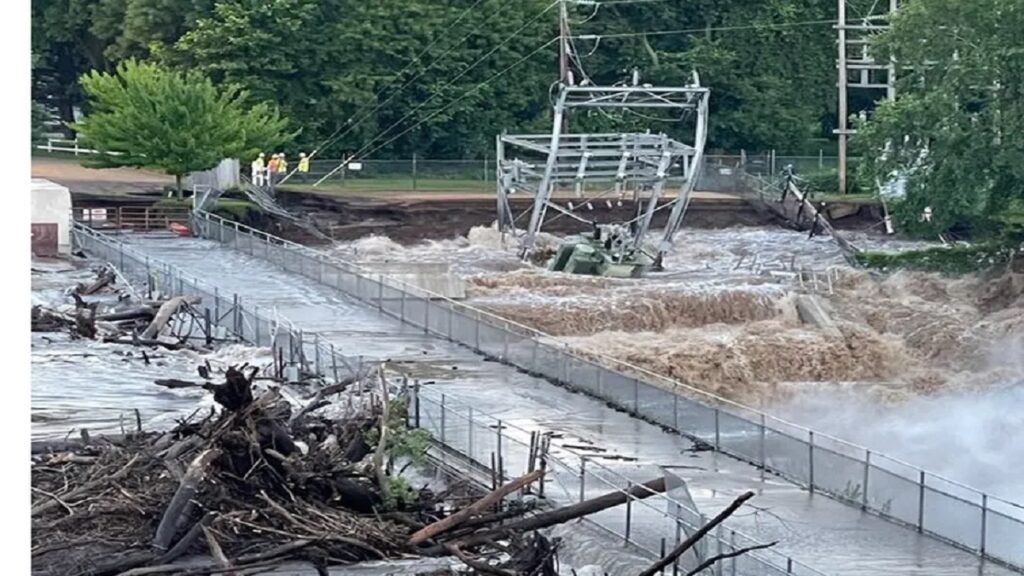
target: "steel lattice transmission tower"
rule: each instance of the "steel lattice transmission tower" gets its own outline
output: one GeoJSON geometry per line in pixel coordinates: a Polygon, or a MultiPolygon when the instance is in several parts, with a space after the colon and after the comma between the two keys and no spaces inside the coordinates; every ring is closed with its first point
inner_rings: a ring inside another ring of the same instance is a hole
{"type": "Polygon", "coordinates": [[[870,44],[872,37],[888,29],[890,17],[897,11],[898,0],[875,0],[865,13],[859,13],[849,6],[854,0],[838,0],[838,21],[836,28],[838,35],[838,57],[837,61],[838,81],[838,128],[833,132],[838,135],[839,151],[839,194],[845,194],[847,189],[848,149],[849,136],[857,132],[850,127],[849,118],[850,113],[849,98],[850,90],[886,90],[886,100],[895,98],[896,84],[895,62],[891,60],[880,62],[871,55],[870,44]]]}

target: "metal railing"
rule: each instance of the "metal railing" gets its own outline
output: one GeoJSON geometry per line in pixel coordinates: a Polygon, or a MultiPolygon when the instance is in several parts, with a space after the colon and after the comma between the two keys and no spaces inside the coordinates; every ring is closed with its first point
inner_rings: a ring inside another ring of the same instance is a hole
{"type": "Polygon", "coordinates": [[[204,212],[194,213],[194,231],[200,236],[220,242],[341,291],[405,323],[466,346],[483,355],[604,400],[636,416],[665,427],[796,484],[982,556],[1024,570],[1024,507],[850,442],[793,423],[609,356],[578,350],[552,336],[485,311],[365,269],[315,250],[204,212]]]}
{"type": "Polygon", "coordinates": [[[222,294],[217,287],[186,273],[174,266],[152,258],[77,221],[71,229],[75,246],[88,254],[111,263],[127,278],[146,286],[157,296],[199,296],[202,302],[196,307],[212,326],[223,328],[227,334],[254,345],[267,347],[289,367],[308,372],[327,375],[337,382],[349,376],[361,373],[364,368],[362,358],[348,357],[336,352],[333,345],[322,343],[318,335],[307,335],[288,320],[254,305],[250,308],[238,294],[222,294]]]}
{"type": "Polygon", "coordinates": [[[185,207],[159,206],[120,206],[107,208],[72,208],[72,217],[73,221],[95,229],[109,229],[148,230],[167,229],[172,223],[187,224],[190,220],[191,211],[185,207]]]}
{"type": "MultiPolygon", "coordinates": [[[[72,231],[76,247],[95,257],[113,263],[126,278],[146,286],[157,296],[200,296],[198,307],[212,325],[221,327],[238,339],[259,346],[266,346],[289,365],[338,381],[346,376],[364,373],[363,359],[349,358],[322,344],[318,334],[306,335],[283,317],[267,318],[257,308],[248,309],[238,294],[222,295],[218,288],[90,228],[76,223],[72,231]]],[[[530,447],[518,437],[531,433],[483,414],[474,415],[473,409],[417,387],[411,388],[410,425],[428,430],[445,449],[458,453],[502,483],[508,477],[505,471],[521,466],[526,474],[530,447]]],[[[648,557],[658,558],[665,553],[666,543],[678,544],[683,536],[700,527],[707,519],[696,511],[664,494],[656,494],[646,499],[628,503],[587,518],[588,522],[623,541],[648,557]],[[674,534],[674,541],[665,538],[665,534],[674,534]]],[[[545,456],[548,473],[545,481],[561,490],[548,490],[548,501],[555,505],[567,505],[587,497],[588,492],[628,491],[637,482],[601,464],[569,452],[579,459],[569,460],[545,456]]],[[[718,575],[792,574],[818,576],[823,574],[785,555],[765,549],[728,564],[729,568],[718,575]]],[[[703,541],[698,557],[705,558],[712,544],[720,554],[758,542],[737,531],[721,527],[703,541]]]]}

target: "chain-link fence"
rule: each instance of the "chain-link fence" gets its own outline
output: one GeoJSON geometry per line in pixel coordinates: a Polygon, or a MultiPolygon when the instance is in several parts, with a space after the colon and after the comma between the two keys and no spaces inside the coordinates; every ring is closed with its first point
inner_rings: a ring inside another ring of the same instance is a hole
{"type": "Polygon", "coordinates": [[[973,489],[845,441],[791,423],[608,356],[579,351],[549,335],[470,306],[369,271],[316,250],[290,242],[204,212],[193,214],[196,233],[275,263],[290,271],[336,288],[408,324],[466,346],[483,355],[601,399],[640,418],[659,424],[800,485],[981,555],[1024,569],[1024,507],[973,489]]]}
{"type": "MultiPolygon", "coordinates": [[[[346,163],[340,159],[311,159],[309,173],[294,173],[283,186],[298,189],[315,189],[331,192],[411,192],[494,193],[497,168],[494,157],[463,160],[424,159],[416,158],[382,160],[368,159],[346,163]]],[[[834,170],[838,164],[837,158],[822,156],[776,156],[770,152],[761,154],[705,155],[704,166],[699,174],[696,191],[735,192],[742,183],[741,172],[765,176],[776,174],[790,164],[798,174],[834,170]]]]}
{"type": "MultiPolygon", "coordinates": [[[[637,475],[651,474],[652,470],[618,470],[591,457],[566,450],[567,455],[557,457],[539,450],[540,442],[530,442],[541,436],[478,411],[439,392],[414,386],[410,406],[411,424],[429,431],[446,446],[469,458],[476,466],[494,471],[495,485],[507,479],[524,475],[537,468],[545,469],[544,482],[539,486],[540,495],[559,506],[570,505],[603,495],[616,492],[624,495],[624,503],[587,516],[585,520],[607,534],[631,546],[633,550],[650,559],[660,559],[708,522],[708,518],[693,507],[684,485],[674,484],[666,477],[666,491],[662,493],[646,490],[645,498],[636,498],[630,494],[651,478],[637,475]]],[[[751,552],[719,563],[700,573],[712,576],[757,576],[779,574],[818,576],[822,573],[770,548],[751,552]]],[[[710,557],[761,544],[756,540],[731,527],[727,520],[704,537],[693,550],[675,561],[671,573],[688,573],[710,557]]],[[[672,476],[663,470],[659,475],[672,476]]]]}
{"type": "Polygon", "coordinates": [[[348,357],[335,351],[333,345],[322,343],[317,335],[306,335],[286,319],[276,315],[269,317],[258,305],[248,306],[238,294],[222,294],[217,287],[186,273],[174,266],[155,259],[84,225],[76,222],[72,230],[73,240],[77,248],[94,257],[111,263],[130,281],[139,286],[146,286],[148,292],[155,297],[198,296],[201,302],[194,308],[207,324],[193,326],[191,337],[211,337],[219,332],[224,338],[229,337],[255,345],[271,348],[276,358],[283,359],[282,371],[292,368],[298,373],[314,373],[324,375],[336,382],[364,371],[361,358],[348,357]]]}

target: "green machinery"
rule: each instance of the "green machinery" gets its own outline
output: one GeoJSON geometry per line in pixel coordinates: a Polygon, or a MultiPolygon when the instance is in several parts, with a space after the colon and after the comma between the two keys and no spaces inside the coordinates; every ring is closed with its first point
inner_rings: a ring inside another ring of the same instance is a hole
{"type": "Polygon", "coordinates": [[[548,270],[577,274],[624,278],[639,278],[656,263],[641,250],[634,247],[632,236],[625,226],[614,224],[610,225],[597,225],[592,232],[587,232],[568,237],[561,244],[555,255],[548,263],[548,270]]]}

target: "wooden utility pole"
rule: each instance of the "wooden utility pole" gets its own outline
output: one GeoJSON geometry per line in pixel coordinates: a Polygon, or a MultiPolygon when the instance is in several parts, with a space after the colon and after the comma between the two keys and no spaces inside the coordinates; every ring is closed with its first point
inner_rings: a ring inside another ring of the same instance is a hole
{"type": "Polygon", "coordinates": [[[848,0],[838,0],[838,19],[836,27],[838,34],[837,82],[838,94],[838,127],[834,132],[838,137],[839,164],[838,168],[839,194],[847,193],[848,149],[848,137],[856,132],[849,124],[849,93],[851,89],[885,90],[885,99],[895,99],[895,63],[891,60],[883,63],[875,61],[870,51],[871,36],[887,30],[889,20],[897,9],[898,0],[889,0],[889,6],[880,13],[869,13],[850,23],[847,11],[848,0]],[[881,70],[885,73],[884,82],[878,78],[881,70]],[[856,76],[851,80],[851,72],[856,72],[856,76]]]}

